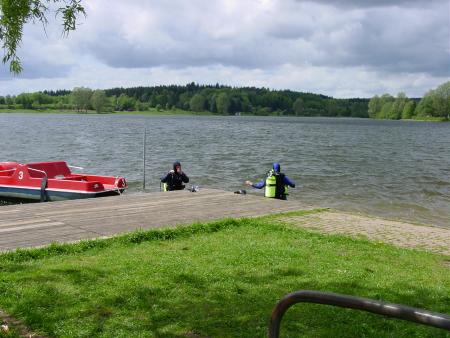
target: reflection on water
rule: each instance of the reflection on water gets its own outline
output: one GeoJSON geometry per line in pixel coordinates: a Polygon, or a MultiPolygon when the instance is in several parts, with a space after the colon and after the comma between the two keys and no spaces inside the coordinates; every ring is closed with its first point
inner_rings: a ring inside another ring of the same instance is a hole
{"type": "Polygon", "coordinates": [[[243,180],[261,180],[273,161],[281,162],[283,171],[300,186],[291,190],[290,198],[298,199],[310,204],[397,218],[450,227],[450,123],[438,123],[321,118],[225,117],[159,117],[104,115],[58,115],[0,114],[0,161],[11,160],[21,162],[52,160],[67,160],[70,164],[84,167],[86,172],[126,176],[131,192],[142,188],[142,132],[147,127],[147,188],[152,191],[159,190],[159,177],[170,168],[173,160],[180,160],[193,184],[229,190],[244,189],[243,180]]]}

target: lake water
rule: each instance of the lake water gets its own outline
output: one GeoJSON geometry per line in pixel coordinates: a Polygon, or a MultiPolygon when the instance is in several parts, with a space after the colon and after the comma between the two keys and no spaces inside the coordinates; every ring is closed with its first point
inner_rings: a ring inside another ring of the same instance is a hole
{"type": "MultiPolygon", "coordinates": [[[[159,191],[159,177],[169,170],[174,160],[181,161],[184,171],[191,177],[191,184],[233,191],[244,188],[243,182],[247,179],[254,181],[262,179],[274,160],[280,162],[284,172],[297,183],[297,189],[291,189],[290,197],[314,205],[361,212],[450,228],[450,123],[383,121],[364,119],[254,117],[200,117],[178,116],[156,117],[109,115],[16,114],[0,114],[0,161],[28,162],[54,160],[66,160],[69,164],[84,167],[84,172],[126,176],[130,186],[129,193],[142,189],[142,155],[143,129],[147,128],[147,190],[159,191]]],[[[263,193],[252,189],[252,193],[263,193]]]]}

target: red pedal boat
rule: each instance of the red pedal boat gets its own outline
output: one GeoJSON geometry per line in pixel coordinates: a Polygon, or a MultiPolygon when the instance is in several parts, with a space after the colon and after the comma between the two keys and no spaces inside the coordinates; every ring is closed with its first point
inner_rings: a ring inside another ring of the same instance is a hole
{"type": "Polygon", "coordinates": [[[100,176],[84,174],[73,174],[65,161],[56,161],[54,162],[40,162],[24,164],[13,162],[0,162],[0,199],[11,200],[9,199],[22,200],[50,201],[87,198],[116,195],[121,194],[127,187],[126,181],[123,177],[105,176],[100,176]]]}

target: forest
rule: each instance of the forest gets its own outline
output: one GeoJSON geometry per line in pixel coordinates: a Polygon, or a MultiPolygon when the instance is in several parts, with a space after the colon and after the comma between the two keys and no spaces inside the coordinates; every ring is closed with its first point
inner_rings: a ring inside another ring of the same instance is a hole
{"type": "Polygon", "coordinates": [[[126,111],[145,111],[152,108],[160,111],[178,109],[196,112],[208,112],[212,114],[225,115],[245,114],[254,115],[325,116],[350,117],[368,117],[368,107],[369,99],[365,98],[338,99],[323,95],[289,90],[274,90],[265,88],[245,87],[233,87],[221,85],[202,85],[194,83],[184,85],[176,85],[145,87],[117,88],[102,90],[94,90],[84,87],[77,87],[70,91],[66,90],[46,91],[30,93],[23,93],[16,96],[0,96],[0,109],[32,109],[76,110],[80,112],[94,110],[101,112],[126,111]]]}
{"type": "Polygon", "coordinates": [[[98,112],[143,111],[156,110],[161,112],[175,110],[207,113],[221,115],[235,115],[240,114],[266,116],[270,115],[289,116],[354,117],[384,119],[429,119],[450,120],[450,81],[429,91],[421,98],[408,98],[402,91],[395,97],[390,94],[376,95],[370,99],[366,98],[352,98],[340,99],[313,93],[250,87],[233,87],[221,85],[203,85],[192,83],[185,85],[171,85],[163,86],[102,89],[93,90],[85,87],[77,87],[72,90],[63,90],[22,93],[16,96],[0,96],[0,109],[19,110],[52,110],[86,112],[94,110],[98,112]]]}

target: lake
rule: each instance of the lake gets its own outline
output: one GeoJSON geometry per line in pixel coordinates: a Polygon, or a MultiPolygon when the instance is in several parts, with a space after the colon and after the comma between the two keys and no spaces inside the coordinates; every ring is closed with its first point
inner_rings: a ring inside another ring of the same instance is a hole
{"type": "Polygon", "coordinates": [[[364,213],[427,224],[450,227],[450,123],[443,123],[337,118],[176,116],[95,115],[23,114],[0,114],[0,161],[30,162],[35,161],[64,160],[72,165],[84,167],[88,173],[126,176],[130,186],[128,193],[141,190],[143,173],[142,157],[143,129],[147,129],[147,160],[146,167],[147,187],[148,191],[159,191],[159,177],[170,169],[174,160],[181,161],[184,171],[190,176],[192,184],[232,191],[243,188],[261,196],[263,192],[243,186],[246,179],[254,181],[262,179],[274,161],[281,162],[282,171],[297,183],[297,188],[291,189],[289,198],[301,200],[314,205],[364,213]]]}

